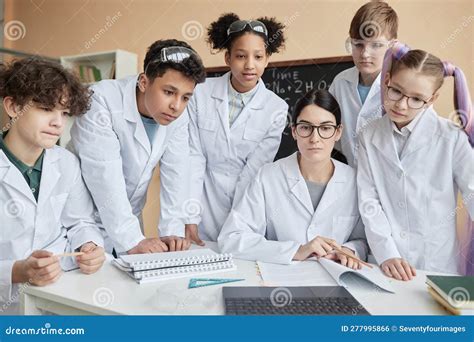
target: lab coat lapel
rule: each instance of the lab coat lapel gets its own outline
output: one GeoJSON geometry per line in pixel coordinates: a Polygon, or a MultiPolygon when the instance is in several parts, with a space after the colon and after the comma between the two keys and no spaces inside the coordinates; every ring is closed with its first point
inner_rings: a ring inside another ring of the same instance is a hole
{"type": "Polygon", "coordinates": [[[12,164],[10,162],[4,152],[0,150],[0,181],[7,185],[7,187],[11,187],[20,193],[31,201],[36,205],[36,201],[32,193],[32,192],[23,176],[17,168],[12,164]]]}
{"type": "MultiPolygon", "coordinates": [[[[350,70],[350,71],[345,78],[348,83],[349,83],[351,91],[353,94],[353,98],[357,98],[357,103],[361,109],[362,105],[362,102],[361,102],[357,87],[359,80],[359,73],[358,69],[355,67],[350,70]]],[[[360,111],[360,108],[359,110],[355,110],[356,112],[360,111]]]]}
{"type": "Polygon", "coordinates": [[[229,114],[228,97],[228,91],[230,72],[229,72],[223,76],[225,77],[221,77],[219,82],[215,84],[211,97],[217,102],[216,107],[218,116],[224,129],[226,137],[228,142],[230,142],[229,114]]]}
{"type": "Polygon", "coordinates": [[[155,134],[152,146],[152,158],[149,159],[155,159],[156,155],[163,152],[163,148],[165,139],[167,134],[167,130],[170,128],[168,126],[160,125],[159,124],[156,134],[155,134]]]}
{"type": "MultiPolygon", "coordinates": [[[[363,105],[362,104],[361,112],[364,113],[367,107],[371,106],[372,99],[375,96],[380,96],[380,81],[381,77],[380,72],[379,74],[374,81],[370,89],[366,99],[363,105]]],[[[357,84],[356,82],[355,90],[360,101],[360,96],[357,89],[357,84]]],[[[379,107],[381,112],[382,109],[381,102],[379,107]]],[[[372,116],[376,113],[369,113],[367,114],[372,114],[372,116]]],[[[357,74],[357,81],[358,83],[358,78],[359,76],[357,74]]]]}
{"type": "Polygon", "coordinates": [[[401,168],[401,166],[396,149],[392,131],[391,122],[387,115],[380,120],[383,120],[382,126],[375,129],[374,132],[371,143],[384,155],[386,159],[393,163],[393,164],[399,168],[401,168]]]}
{"type": "Polygon", "coordinates": [[[53,149],[49,149],[45,151],[42,169],[40,185],[40,190],[38,198],[38,205],[42,206],[45,201],[47,201],[53,191],[61,176],[57,166],[57,163],[59,159],[59,154],[57,150],[53,149]]]}
{"type": "Polygon", "coordinates": [[[152,154],[151,153],[151,146],[148,138],[143,124],[140,117],[140,113],[138,111],[136,96],[136,86],[138,75],[137,78],[131,78],[129,82],[125,85],[123,100],[123,114],[129,125],[130,129],[133,133],[134,137],[143,148],[144,148],[148,155],[152,154]]]}
{"type": "Polygon", "coordinates": [[[306,183],[303,177],[300,172],[297,157],[297,151],[289,158],[285,160],[284,166],[284,170],[290,191],[294,197],[295,197],[311,215],[314,213],[314,210],[309,193],[306,183]]]}
{"type": "Polygon", "coordinates": [[[420,113],[422,116],[410,135],[410,136],[403,151],[401,157],[401,161],[404,165],[405,160],[413,153],[424,147],[428,147],[433,136],[436,128],[436,120],[435,113],[429,107],[424,113],[420,113]]]}
{"type": "Polygon", "coordinates": [[[320,217],[322,213],[330,207],[340,198],[341,198],[345,190],[346,176],[341,167],[337,165],[337,163],[333,161],[334,167],[335,167],[333,175],[329,181],[314,214],[313,218],[320,217]]]}
{"type": "Polygon", "coordinates": [[[233,127],[237,127],[241,124],[247,122],[248,118],[252,116],[254,112],[260,111],[264,108],[264,104],[265,98],[264,93],[266,89],[265,84],[261,78],[258,83],[256,92],[249,103],[245,106],[243,110],[235,120],[231,128],[233,127]]]}

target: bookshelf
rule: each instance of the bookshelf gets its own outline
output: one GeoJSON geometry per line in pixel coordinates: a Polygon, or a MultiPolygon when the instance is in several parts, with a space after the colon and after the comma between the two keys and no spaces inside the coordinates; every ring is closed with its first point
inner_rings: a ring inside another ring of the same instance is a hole
{"type": "MultiPolygon", "coordinates": [[[[67,56],[60,57],[61,64],[66,68],[78,74],[84,83],[89,85],[95,83],[93,75],[95,69],[95,79],[98,80],[98,75],[100,72],[100,80],[107,79],[119,79],[128,76],[138,74],[138,58],[137,54],[118,49],[118,50],[67,56]],[[81,68],[83,76],[81,76],[81,68]]],[[[68,118],[64,131],[59,144],[65,148],[70,139],[70,130],[74,121],[74,117],[68,118]]]]}

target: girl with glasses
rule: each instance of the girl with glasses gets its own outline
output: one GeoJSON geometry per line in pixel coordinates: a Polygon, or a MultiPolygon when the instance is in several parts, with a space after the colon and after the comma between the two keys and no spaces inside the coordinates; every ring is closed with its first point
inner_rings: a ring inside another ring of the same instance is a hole
{"type": "Polygon", "coordinates": [[[458,241],[456,234],[457,195],[459,189],[472,219],[474,215],[474,153],[471,146],[474,142],[472,106],[465,78],[460,69],[422,50],[409,50],[404,44],[398,43],[386,53],[382,75],[382,101],[386,114],[372,123],[360,136],[358,176],[359,204],[371,250],[386,275],[401,280],[409,280],[416,276],[416,269],[448,273],[463,273],[460,267],[463,247],[470,241],[458,241]],[[455,117],[461,122],[462,130],[449,119],[439,117],[431,106],[438,98],[444,77],[455,76],[455,117]]]}
{"type": "Polygon", "coordinates": [[[327,90],[312,90],[298,101],[293,116],[292,134],[297,143],[298,151],[291,156],[263,166],[247,188],[242,199],[235,204],[218,238],[219,247],[224,251],[233,253],[237,258],[287,264],[294,260],[303,260],[312,256],[325,257],[338,260],[344,265],[356,269],[361,267],[360,263],[347,255],[356,256],[364,260],[367,253],[367,245],[358,208],[355,171],[349,166],[331,158],[331,153],[336,142],[341,138],[342,130],[340,108],[334,97],[327,90]],[[335,251],[334,246],[339,246],[346,255],[335,251]]]}
{"type": "Polygon", "coordinates": [[[201,239],[215,241],[226,218],[234,202],[241,197],[250,180],[254,178],[259,168],[266,163],[272,162],[277,152],[286,121],[288,106],[285,101],[267,88],[261,78],[268,64],[269,57],[281,49],[284,42],[284,25],[272,18],[261,18],[257,20],[240,20],[236,14],[225,14],[208,27],[208,42],[214,50],[225,52],[225,62],[231,70],[220,77],[208,78],[202,86],[198,86],[187,108],[190,118],[190,199],[183,207],[189,218],[186,227],[186,237],[195,243],[202,245],[201,239]]]}

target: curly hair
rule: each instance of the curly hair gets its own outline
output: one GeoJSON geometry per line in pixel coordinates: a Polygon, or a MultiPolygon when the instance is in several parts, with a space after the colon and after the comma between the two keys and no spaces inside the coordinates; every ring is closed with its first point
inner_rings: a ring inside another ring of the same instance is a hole
{"type": "Polygon", "coordinates": [[[197,84],[205,82],[206,74],[203,63],[196,52],[196,56],[191,55],[190,57],[185,59],[179,63],[169,61],[165,62],[155,63],[152,62],[159,60],[162,49],[166,47],[177,46],[185,47],[194,51],[195,51],[190,45],[185,42],[173,39],[169,39],[165,40],[159,40],[155,42],[149,47],[144,60],[144,71],[147,77],[153,80],[157,77],[161,77],[169,69],[173,69],[182,73],[186,77],[192,80],[197,84]]]}
{"type": "Polygon", "coordinates": [[[234,13],[227,13],[222,15],[215,21],[210,24],[207,31],[207,41],[213,50],[221,51],[224,50],[230,52],[234,41],[241,36],[249,32],[261,36],[264,40],[266,47],[266,51],[267,55],[277,53],[284,47],[285,39],[284,33],[285,25],[277,21],[276,18],[272,18],[264,17],[255,19],[264,24],[268,32],[268,37],[263,33],[254,31],[247,25],[244,30],[227,35],[227,30],[232,23],[241,19],[234,13]]]}
{"type": "Polygon", "coordinates": [[[90,107],[91,91],[84,85],[80,81],[77,76],[67,70],[58,63],[40,59],[35,57],[15,60],[8,64],[0,63],[0,98],[12,97],[14,102],[21,108],[31,102],[51,109],[59,105],[69,109],[71,116],[84,114],[90,107]]]}

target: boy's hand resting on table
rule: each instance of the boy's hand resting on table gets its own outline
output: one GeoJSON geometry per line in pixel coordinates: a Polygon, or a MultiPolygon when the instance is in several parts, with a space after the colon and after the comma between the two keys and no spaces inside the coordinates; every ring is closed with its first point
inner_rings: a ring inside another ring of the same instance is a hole
{"type": "Polygon", "coordinates": [[[200,246],[205,246],[205,244],[200,238],[198,232],[198,225],[194,224],[186,224],[185,227],[185,238],[192,243],[193,243],[200,246]]]}
{"type": "Polygon", "coordinates": [[[381,268],[383,271],[386,276],[405,281],[412,280],[416,275],[416,269],[408,263],[405,259],[399,258],[392,258],[388,259],[381,264],[381,268]]]}
{"type": "Polygon", "coordinates": [[[29,257],[23,260],[19,260],[14,263],[12,269],[12,283],[24,283],[28,282],[33,285],[40,286],[44,286],[53,283],[58,280],[62,274],[62,270],[59,261],[59,257],[55,256],[51,252],[43,250],[36,250],[29,257]]]}
{"type": "Polygon", "coordinates": [[[158,238],[145,238],[136,246],[131,249],[126,253],[131,254],[136,254],[153,253],[165,252],[169,251],[167,245],[158,238]]]}
{"type": "Polygon", "coordinates": [[[163,242],[167,245],[168,249],[168,251],[172,252],[175,251],[182,251],[187,250],[190,248],[191,242],[187,239],[185,239],[174,235],[172,236],[161,237],[162,242],[163,242]]]}
{"type": "Polygon", "coordinates": [[[91,274],[96,272],[103,264],[105,260],[105,256],[104,249],[101,247],[96,245],[92,242],[87,242],[81,246],[80,251],[84,253],[84,254],[76,257],[76,261],[81,271],[86,274],[91,274]]]}

